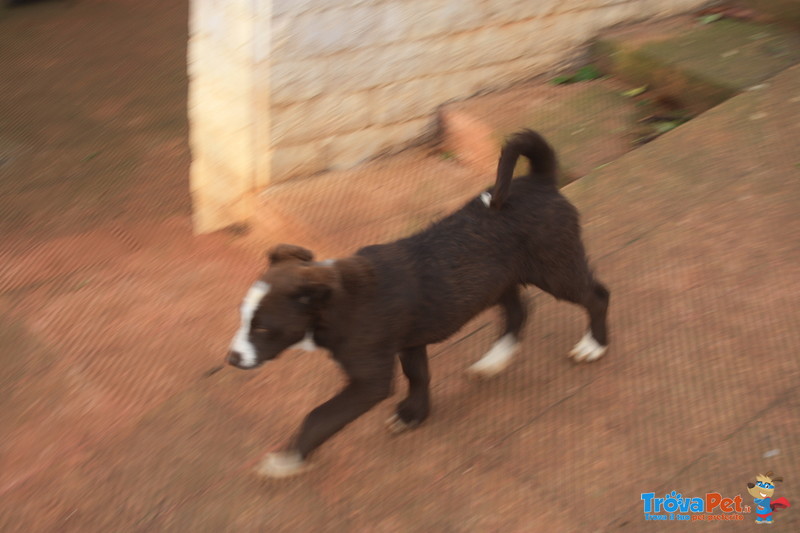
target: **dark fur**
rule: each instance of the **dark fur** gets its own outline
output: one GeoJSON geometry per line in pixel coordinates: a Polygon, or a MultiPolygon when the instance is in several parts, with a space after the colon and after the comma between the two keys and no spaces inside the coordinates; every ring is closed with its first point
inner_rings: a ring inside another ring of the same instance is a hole
{"type": "Polygon", "coordinates": [[[312,329],[315,343],[331,352],[348,376],[348,383],[341,392],[309,413],[291,447],[304,458],[333,434],[390,395],[395,357],[399,352],[402,369],[409,382],[409,394],[397,407],[397,416],[409,426],[421,423],[429,414],[429,378],[426,345],[445,340],[483,310],[499,304],[506,316],[505,332],[519,337],[528,313],[520,298],[520,288],[532,284],[560,299],[586,307],[595,340],[607,345],[606,319],[609,291],[592,276],[584,253],[577,211],[556,187],[557,162],[553,150],[538,133],[527,130],[512,136],[502,150],[490,209],[478,198],[469,201],[463,208],[420,233],[395,242],[365,247],[354,255],[330,265],[314,263],[312,253],[300,247],[281,245],[270,251],[271,266],[262,279],[273,287],[254,315],[252,326],[262,333],[251,335],[260,363],[273,358],[312,329]],[[532,161],[530,174],[511,180],[514,167],[520,154],[532,161]]]}

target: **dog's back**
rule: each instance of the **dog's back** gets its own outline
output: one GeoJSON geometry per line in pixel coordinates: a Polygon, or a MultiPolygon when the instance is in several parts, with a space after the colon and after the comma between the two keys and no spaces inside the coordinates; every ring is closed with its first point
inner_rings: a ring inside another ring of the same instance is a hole
{"type": "Polygon", "coordinates": [[[392,305],[392,315],[397,317],[399,312],[409,316],[406,345],[425,344],[444,340],[483,310],[495,304],[510,286],[532,284],[549,291],[559,286],[559,273],[563,268],[574,272],[585,268],[584,251],[579,238],[580,232],[577,211],[559,192],[556,185],[557,164],[554,152],[538,134],[528,130],[516,135],[505,145],[499,162],[497,178],[488,207],[484,196],[471,200],[461,209],[416,235],[391,243],[364,248],[357,253],[369,259],[385,286],[381,288],[391,300],[398,300],[397,305],[392,305]],[[512,180],[512,173],[519,155],[529,158],[532,169],[527,175],[512,180]]]}

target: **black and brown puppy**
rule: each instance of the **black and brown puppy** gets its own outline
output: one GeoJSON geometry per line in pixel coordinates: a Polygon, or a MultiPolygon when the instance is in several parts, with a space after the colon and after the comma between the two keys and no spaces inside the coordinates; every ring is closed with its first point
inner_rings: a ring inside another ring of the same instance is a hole
{"type": "Polygon", "coordinates": [[[495,186],[456,212],[416,235],[391,243],[365,247],[349,258],[314,263],[312,252],[296,246],[280,245],[269,251],[270,267],[248,292],[241,307],[241,327],[233,341],[228,362],[242,369],[256,368],[292,346],[321,347],[329,350],[347,375],[348,383],[336,396],[310,412],[288,450],[268,455],[259,470],[268,477],[283,477],[303,471],[309,454],[335,433],[390,395],[396,353],[410,385],[408,394],[387,424],[393,432],[419,425],[430,414],[429,379],[426,345],[447,339],[481,311],[498,304],[505,312],[505,332],[488,353],[468,370],[476,376],[492,376],[507,366],[517,348],[527,313],[519,294],[522,287],[532,284],[560,299],[583,306],[589,314],[589,330],[569,354],[577,361],[594,361],[604,354],[608,344],[606,318],[610,292],[592,276],[582,245],[577,211],[556,188],[557,161],[553,150],[540,135],[527,129],[511,137],[502,149],[495,186]],[[531,160],[530,174],[512,180],[512,173],[519,155],[531,160]]]}

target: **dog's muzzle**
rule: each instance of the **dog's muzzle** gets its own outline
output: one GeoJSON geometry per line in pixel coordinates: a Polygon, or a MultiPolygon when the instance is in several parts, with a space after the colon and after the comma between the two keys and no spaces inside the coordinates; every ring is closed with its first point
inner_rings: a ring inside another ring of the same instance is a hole
{"type": "Polygon", "coordinates": [[[230,365],[239,368],[249,368],[242,365],[242,357],[240,353],[232,350],[228,354],[226,358],[226,362],[230,365]]]}
{"type": "Polygon", "coordinates": [[[235,350],[230,350],[226,358],[226,362],[230,365],[240,369],[246,370],[259,368],[266,362],[265,360],[249,359],[247,355],[235,350]]]}

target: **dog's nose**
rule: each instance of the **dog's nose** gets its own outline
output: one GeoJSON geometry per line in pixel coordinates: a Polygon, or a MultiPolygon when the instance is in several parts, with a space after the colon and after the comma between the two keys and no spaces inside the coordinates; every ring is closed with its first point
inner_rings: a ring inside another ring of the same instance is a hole
{"type": "Polygon", "coordinates": [[[238,367],[240,365],[241,361],[241,354],[235,351],[230,351],[226,359],[228,364],[238,367]]]}

